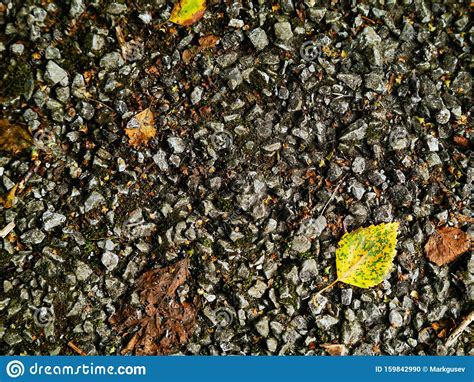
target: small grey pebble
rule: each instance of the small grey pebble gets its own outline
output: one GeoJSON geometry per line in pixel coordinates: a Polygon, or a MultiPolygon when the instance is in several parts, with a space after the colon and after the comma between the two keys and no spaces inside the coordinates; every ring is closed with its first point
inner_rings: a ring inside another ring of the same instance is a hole
{"type": "Polygon", "coordinates": [[[343,289],[341,292],[341,300],[342,304],[347,306],[351,304],[352,300],[353,290],[350,288],[346,289],[343,289]]]}
{"type": "Polygon", "coordinates": [[[401,314],[397,311],[396,310],[392,310],[389,314],[389,321],[392,326],[396,328],[398,328],[402,326],[403,324],[403,318],[401,314]]]}

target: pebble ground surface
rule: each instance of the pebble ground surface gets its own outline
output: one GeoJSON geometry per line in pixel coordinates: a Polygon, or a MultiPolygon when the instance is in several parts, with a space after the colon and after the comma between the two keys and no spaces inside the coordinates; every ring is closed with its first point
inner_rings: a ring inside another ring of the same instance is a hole
{"type": "MultiPolygon", "coordinates": [[[[446,346],[446,337],[474,307],[474,257],[469,252],[453,263],[440,267],[427,261],[423,246],[438,226],[456,226],[472,235],[472,51],[473,29],[467,2],[410,0],[399,1],[209,1],[205,16],[189,28],[166,23],[174,4],[164,0],[118,1],[4,1],[0,2],[0,119],[28,127],[35,139],[38,166],[12,208],[0,208],[0,229],[14,221],[15,229],[0,241],[0,354],[76,354],[69,341],[87,354],[119,354],[125,344],[108,320],[122,300],[137,305],[137,296],[130,292],[141,273],[190,257],[190,278],[178,291],[181,299],[199,299],[198,318],[190,340],[175,351],[184,354],[244,354],[327,355],[321,343],[343,344],[351,355],[473,355],[472,334],[468,328],[452,346],[446,346]],[[336,278],[335,249],[343,233],[373,224],[400,221],[397,252],[392,271],[380,285],[366,290],[340,283],[313,300],[315,293],[336,278]],[[132,147],[124,131],[134,115],[148,108],[154,111],[157,134],[146,146],[132,147]]],[[[29,151],[16,155],[0,152],[0,196],[27,175],[33,163],[29,151]]]]}

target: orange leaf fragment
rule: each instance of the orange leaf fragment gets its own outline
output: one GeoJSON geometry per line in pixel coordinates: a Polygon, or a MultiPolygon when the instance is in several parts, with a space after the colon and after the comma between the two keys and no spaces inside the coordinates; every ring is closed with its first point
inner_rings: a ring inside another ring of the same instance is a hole
{"type": "Polygon", "coordinates": [[[347,354],[347,348],[342,344],[321,344],[320,346],[327,352],[332,356],[343,356],[347,354]]]}
{"type": "Polygon", "coordinates": [[[136,148],[149,143],[149,141],[155,137],[157,132],[154,126],[154,114],[149,107],[133,117],[128,123],[125,132],[129,139],[129,144],[136,148]]]}
{"type": "Polygon", "coordinates": [[[455,136],[454,136],[453,140],[455,144],[464,147],[468,147],[469,145],[469,140],[465,137],[457,135],[455,136]]]}
{"type": "Polygon", "coordinates": [[[197,50],[192,48],[190,49],[185,49],[182,53],[182,58],[184,63],[186,64],[190,63],[195,56],[197,50]]]}
{"type": "Polygon", "coordinates": [[[214,48],[220,39],[220,37],[210,34],[199,38],[199,43],[202,48],[214,48]]]}

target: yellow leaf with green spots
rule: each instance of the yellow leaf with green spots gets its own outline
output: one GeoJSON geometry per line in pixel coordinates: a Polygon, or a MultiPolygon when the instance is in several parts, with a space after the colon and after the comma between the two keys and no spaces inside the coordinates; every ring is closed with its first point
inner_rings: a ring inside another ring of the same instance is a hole
{"type": "Polygon", "coordinates": [[[179,0],[175,5],[170,16],[169,21],[182,26],[188,26],[193,24],[203,17],[206,7],[206,0],[179,0]]]}
{"type": "Polygon", "coordinates": [[[336,257],[337,279],[329,285],[317,293],[315,297],[338,282],[340,281],[351,285],[363,288],[370,288],[382,282],[384,278],[390,271],[396,253],[397,235],[399,223],[395,223],[381,224],[358,229],[350,233],[345,233],[339,242],[336,252],[336,257]]]}
{"type": "Polygon", "coordinates": [[[370,288],[380,283],[389,272],[392,266],[393,260],[396,254],[397,234],[399,223],[382,224],[358,229],[350,233],[346,233],[341,239],[336,254],[336,261],[338,280],[349,284],[363,288],[370,288]]]}

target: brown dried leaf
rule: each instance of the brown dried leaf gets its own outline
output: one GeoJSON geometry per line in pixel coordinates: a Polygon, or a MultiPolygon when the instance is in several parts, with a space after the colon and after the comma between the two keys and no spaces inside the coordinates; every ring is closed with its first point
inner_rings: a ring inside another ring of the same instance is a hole
{"type": "Polygon", "coordinates": [[[138,149],[139,146],[148,144],[149,140],[155,137],[157,132],[154,126],[154,113],[148,108],[133,117],[128,123],[125,132],[130,139],[129,144],[138,149]]]}
{"type": "Polygon", "coordinates": [[[8,120],[0,120],[0,151],[9,151],[13,153],[17,153],[29,148],[33,145],[33,139],[28,130],[18,125],[11,124],[8,120]]]}
{"type": "Polygon", "coordinates": [[[464,147],[468,147],[469,145],[469,140],[465,137],[457,135],[453,138],[454,143],[460,146],[464,147]]]}
{"type": "Polygon", "coordinates": [[[440,266],[449,263],[453,261],[470,248],[470,239],[468,235],[458,228],[452,227],[443,227],[434,232],[428,240],[425,246],[425,251],[429,260],[440,266]]]}
{"type": "Polygon", "coordinates": [[[214,48],[220,39],[220,37],[210,34],[199,38],[199,41],[200,47],[205,48],[214,48]]]}
{"type": "Polygon", "coordinates": [[[343,356],[347,354],[347,348],[342,344],[321,344],[320,346],[327,352],[332,356],[343,356]]]}
{"type": "Polygon", "coordinates": [[[143,274],[136,283],[134,291],[138,294],[143,308],[137,311],[129,306],[125,307],[108,320],[124,336],[131,336],[126,345],[122,350],[122,354],[132,353],[136,355],[155,355],[168,354],[176,350],[186,342],[194,329],[197,313],[193,303],[186,301],[181,301],[176,292],[178,288],[186,282],[189,277],[189,259],[184,259],[172,265],[164,268],[152,270],[143,274]]]}
{"type": "Polygon", "coordinates": [[[183,61],[185,64],[189,64],[195,56],[197,52],[197,48],[193,47],[189,49],[186,49],[183,51],[182,56],[183,61]]]}
{"type": "Polygon", "coordinates": [[[197,54],[209,48],[214,48],[220,39],[220,37],[210,34],[199,38],[199,46],[194,46],[184,50],[182,53],[182,59],[185,64],[189,64],[194,58],[197,54]]]}

